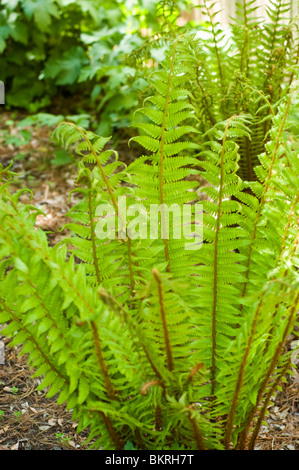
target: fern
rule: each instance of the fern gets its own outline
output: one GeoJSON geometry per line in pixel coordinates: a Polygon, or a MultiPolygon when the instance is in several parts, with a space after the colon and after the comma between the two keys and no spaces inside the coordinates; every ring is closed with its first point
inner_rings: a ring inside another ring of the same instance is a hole
{"type": "MultiPolygon", "coordinates": [[[[36,209],[19,201],[20,192],[11,193],[10,182],[16,175],[0,167],[0,321],[6,325],[2,333],[12,338],[11,345],[21,344],[36,377],[42,377],[41,389],[47,388],[49,397],[58,394],[58,403],[65,403],[78,421],[78,431],[88,428],[93,448],[126,449],[129,444],[137,449],[253,449],[260,429],[280,382],[290,373],[291,355],[286,346],[288,336],[297,324],[298,300],[298,146],[291,121],[298,111],[295,67],[291,86],[284,90],[276,103],[250,78],[253,56],[246,53],[254,42],[255,23],[248,21],[249,35],[247,39],[239,27],[237,43],[246,46],[236,60],[242,70],[235,76],[231,91],[238,97],[236,109],[227,117],[234,101],[209,106],[209,85],[197,64],[211,65],[216,84],[220,76],[201,48],[201,42],[190,34],[176,36],[160,68],[151,75],[151,93],[136,114],[133,126],[138,131],[131,140],[143,147],[145,153],[127,167],[118,161],[117,153],[110,148],[110,141],[71,123],[61,123],[52,135],[55,141],[76,151],[78,158],[77,191],[81,198],[69,212],[70,222],[66,226],[72,234],[54,246],[49,246],[45,233],[35,226],[36,209]],[[242,178],[246,141],[255,157],[254,178],[242,178]],[[252,147],[266,121],[268,130],[261,146],[252,147]],[[153,233],[147,219],[157,206],[159,216],[153,233]],[[186,207],[190,214],[188,235],[183,231],[186,207]],[[194,230],[202,224],[202,237],[194,230]],[[202,92],[206,98],[196,107],[202,92]],[[211,115],[203,119],[208,109],[211,115]]],[[[214,24],[212,51],[219,38],[219,25],[214,24]]],[[[248,14],[253,7],[251,2],[242,4],[248,14]]],[[[229,85],[223,75],[223,88],[229,85]]],[[[274,43],[274,30],[269,28],[274,43]]]]}
{"type": "MultiPolygon", "coordinates": [[[[181,211],[184,205],[195,199],[194,190],[197,185],[194,181],[186,181],[186,175],[197,172],[191,168],[197,164],[196,158],[191,155],[187,157],[185,153],[197,148],[198,145],[183,138],[192,132],[199,132],[191,125],[192,120],[196,119],[193,106],[187,100],[189,92],[185,88],[188,77],[183,68],[175,60],[177,49],[181,40],[177,39],[174,43],[173,49],[169,59],[169,73],[166,69],[155,73],[152,83],[156,91],[156,95],[148,97],[145,102],[150,104],[139,110],[147,122],[134,122],[135,127],[141,129],[144,134],[131,139],[143,146],[151,154],[142,157],[131,164],[128,170],[134,179],[135,187],[135,197],[142,201],[146,208],[150,208],[151,204],[155,204],[161,207],[161,235],[166,231],[166,217],[163,211],[164,204],[168,207],[176,203],[181,211]],[[153,187],[157,189],[156,193],[152,191],[153,187]]],[[[176,276],[181,275],[178,256],[184,252],[181,248],[186,240],[180,239],[164,238],[164,257],[161,262],[167,263],[167,272],[174,272],[176,276]],[[174,257],[173,252],[178,253],[174,257]]],[[[170,236],[173,231],[173,224],[169,225],[170,236]]]]}
{"type": "Polygon", "coordinates": [[[208,41],[201,39],[201,35],[197,33],[190,37],[191,45],[184,53],[185,63],[189,68],[192,84],[193,104],[197,110],[197,115],[200,121],[199,129],[204,132],[217,122],[225,120],[235,114],[247,114],[252,120],[250,127],[252,134],[251,141],[246,135],[239,140],[241,158],[239,174],[243,179],[252,180],[256,178],[254,168],[259,162],[257,156],[265,150],[271,115],[276,113],[279,100],[288,93],[295,78],[294,65],[298,63],[298,29],[294,20],[286,20],[285,16],[291,5],[283,0],[271,2],[267,10],[268,18],[264,21],[258,18],[258,7],[255,1],[241,0],[236,7],[236,14],[232,21],[229,35],[216,20],[217,11],[214,10],[215,5],[205,1],[201,9],[210,25],[203,31],[210,36],[208,41]]]}

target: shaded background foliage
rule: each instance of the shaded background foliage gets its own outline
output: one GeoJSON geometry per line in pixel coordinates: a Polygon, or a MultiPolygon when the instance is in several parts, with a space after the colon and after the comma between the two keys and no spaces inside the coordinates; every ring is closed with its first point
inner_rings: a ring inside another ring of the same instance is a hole
{"type": "MultiPolygon", "coordinates": [[[[158,67],[164,55],[164,38],[187,30],[206,30],[211,24],[202,7],[205,2],[185,0],[130,0],[124,1],[114,0],[0,0],[0,78],[6,85],[6,109],[21,109],[32,115],[43,112],[59,116],[51,124],[61,121],[61,116],[74,115],[87,116],[98,134],[107,136],[128,130],[134,110],[139,106],[148,88],[147,76],[154,69],[158,67]]],[[[213,18],[225,27],[230,20],[229,16],[238,10],[238,2],[227,0],[216,1],[212,11],[222,10],[213,18]]],[[[290,15],[296,15],[297,2],[293,0],[290,5],[290,15]]],[[[42,115],[32,120],[48,124],[47,117],[42,115]]],[[[259,15],[265,13],[262,5],[270,2],[266,1],[260,1],[259,15]]]]}
{"type": "MultiPolygon", "coordinates": [[[[145,78],[136,77],[136,69],[128,65],[125,56],[143,45],[145,38],[161,29],[157,8],[157,2],[153,0],[133,0],[125,2],[114,0],[0,0],[0,60],[1,80],[6,84],[6,106],[12,108],[22,108],[32,113],[44,110],[50,110],[56,113],[65,112],[65,106],[73,114],[87,112],[103,116],[99,134],[110,134],[112,127],[122,127],[128,124],[128,115],[138,102],[138,92],[147,86],[145,78]]],[[[159,49],[151,52],[157,59],[161,58],[159,49]]],[[[187,2],[177,2],[176,9],[187,2]]]]}

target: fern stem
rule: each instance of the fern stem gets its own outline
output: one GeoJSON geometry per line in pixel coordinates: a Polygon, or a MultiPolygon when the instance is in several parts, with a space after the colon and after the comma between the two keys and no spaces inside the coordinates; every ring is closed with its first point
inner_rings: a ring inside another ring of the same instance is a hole
{"type": "Polygon", "coordinates": [[[146,450],[145,446],[143,442],[141,434],[138,428],[137,428],[134,430],[137,444],[137,449],[140,450],[146,450]]]}
{"type": "MultiPolygon", "coordinates": [[[[248,51],[248,41],[249,43],[248,36],[248,31],[249,27],[248,27],[247,6],[246,0],[243,0],[242,4],[243,8],[244,16],[244,22],[245,38],[244,43],[242,48],[240,64],[240,71],[243,72],[243,66],[244,56],[247,49],[248,51]]],[[[246,61],[246,77],[248,77],[249,73],[249,54],[247,54],[246,61]]]]}
{"type": "Polygon", "coordinates": [[[140,392],[142,394],[140,395],[146,396],[147,394],[148,389],[153,386],[158,386],[162,387],[162,388],[165,393],[165,387],[164,383],[159,380],[153,379],[143,385],[140,392]]]}
{"type": "MultiPolygon", "coordinates": [[[[91,323],[95,345],[98,361],[103,374],[107,392],[107,396],[112,399],[115,397],[115,393],[112,387],[109,377],[106,365],[103,358],[100,342],[96,325],[93,320],[91,323]]],[[[91,306],[87,303],[85,299],[78,290],[73,284],[65,275],[61,269],[59,265],[57,265],[57,269],[58,268],[62,276],[71,288],[75,290],[76,293],[81,299],[84,303],[91,313],[96,314],[95,313],[91,306]]],[[[51,263],[52,263],[51,259],[43,249],[39,246],[39,252],[41,252],[46,260],[51,263]]],[[[30,242],[27,241],[25,236],[23,238],[32,250],[37,250],[33,247],[31,247],[30,242]]],[[[10,224],[12,229],[16,230],[17,229],[10,224]]],[[[28,238],[31,239],[30,235],[28,238]]]]}
{"type": "Polygon", "coordinates": [[[174,364],[171,347],[166,316],[166,314],[164,302],[164,296],[162,284],[159,274],[156,268],[155,270],[154,268],[153,273],[154,277],[158,285],[158,291],[160,307],[160,311],[162,323],[163,332],[167,359],[167,366],[170,372],[174,369],[174,364]]]}
{"type": "MultiPolygon", "coordinates": [[[[111,199],[116,214],[120,217],[118,204],[115,198],[114,194],[99,158],[96,151],[93,146],[90,140],[82,129],[76,125],[72,123],[66,123],[75,128],[82,136],[87,142],[96,162],[111,199]]],[[[130,283],[131,289],[134,290],[135,284],[134,280],[134,276],[132,264],[132,251],[131,247],[132,243],[130,237],[128,240],[128,261],[129,259],[128,267],[129,265],[130,283]]],[[[95,242],[94,244],[95,237],[94,229],[91,229],[91,235],[93,242],[93,254],[96,255],[95,246],[95,242]]],[[[95,266],[98,283],[100,283],[100,274],[98,268],[98,262],[94,262],[95,266]]],[[[65,122],[60,124],[66,124],[65,122]]],[[[91,227],[93,226],[91,222],[91,227]]]]}
{"type": "Polygon", "coordinates": [[[109,194],[116,213],[117,215],[118,213],[118,207],[117,202],[114,196],[114,194],[104,170],[96,151],[90,140],[87,136],[85,132],[80,127],[73,123],[67,122],[62,122],[60,125],[66,124],[73,127],[81,134],[83,138],[87,143],[100,171],[101,175],[106,186],[109,194]]]}
{"type": "MultiPolygon", "coordinates": [[[[276,139],[272,157],[264,187],[263,193],[261,197],[259,206],[253,228],[252,233],[251,241],[249,247],[246,266],[245,279],[242,290],[241,296],[242,298],[245,296],[248,284],[251,259],[254,241],[255,241],[258,224],[262,211],[263,207],[265,203],[265,197],[268,190],[273,167],[276,157],[277,152],[279,145],[281,135],[283,131],[291,103],[291,98],[289,98],[278,133],[276,139]]],[[[242,310],[242,304],[239,309],[242,310]]]]}
{"type": "Polygon", "coordinates": [[[246,149],[246,158],[247,168],[247,172],[249,179],[249,181],[253,181],[253,177],[254,173],[251,156],[250,145],[250,141],[248,137],[246,136],[245,135],[246,149]]]}
{"type": "MultiPolygon", "coordinates": [[[[124,444],[114,427],[109,417],[104,414],[103,412],[96,410],[99,415],[102,419],[111,438],[115,445],[117,451],[118,450],[122,450],[124,446],[124,444]]],[[[90,410],[93,411],[95,410],[90,410]]]]}
{"type": "Polygon", "coordinates": [[[270,49],[270,56],[268,60],[268,69],[264,83],[263,89],[265,89],[268,83],[270,78],[274,71],[273,66],[273,62],[271,62],[271,60],[273,56],[275,41],[278,30],[278,23],[280,14],[281,4],[281,0],[280,1],[278,6],[277,4],[276,17],[274,24],[274,28],[272,32],[271,42],[270,49]]]}
{"type": "Polygon", "coordinates": [[[251,327],[251,331],[243,357],[240,366],[237,380],[234,395],[232,400],[232,404],[228,416],[226,426],[224,441],[225,448],[228,449],[230,445],[233,421],[238,403],[241,390],[243,384],[243,380],[245,372],[245,368],[251,347],[256,328],[260,310],[262,305],[263,299],[260,299],[254,315],[253,322],[251,327]]]}
{"type": "Polygon", "coordinates": [[[298,42],[297,51],[295,62],[293,65],[292,71],[289,79],[288,86],[291,87],[294,77],[295,73],[294,72],[295,66],[297,66],[299,62],[299,44],[298,42]]]}
{"type": "Polygon", "coordinates": [[[250,85],[247,81],[245,87],[251,90],[255,93],[259,95],[267,104],[271,112],[272,116],[275,116],[275,113],[273,107],[271,103],[263,92],[250,85]]]}
{"type": "Polygon", "coordinates": [[[39,344],[29,330],[24,326],[22,321],[17,316],[6,304],[0,297],[0,303],[3,309],[8,312],[11,317],[15,322],[19,324],[21,329],[26,333],[29,340],[33,343],[35,347],[39,352],[42,357],[44,362],[49,365],[50,369],[55,372],[56,375],[62,378],[65,382],[65,383],[69,384],[69,383],[68,379],[61,374],[61,373],[48,358],[47,354],[42,350],[39,344]]]}
{"type": "Polygon", "coordinates": [[[95,238],[95,230],[94,223],[92,215],[91,191],[91,188],[89,188],[88,193],[88,206],[89,210],[90,226],[90,232],[91,240],[93,255],[93,263],[95,267],[95,270],[98,286],[101,282],[101,278],[99,268],[99,264],[97,254],[95,238]]]}
{"type": "Polygon", "coordinates": [[[156,405],[155,410],[155,428],[158,432],[159,431],[161,430],[163,425],[162,410],[160,405],[156,405]]]}
{"type": "Polygon", "coordinates": [[[290,363],[288,362],[272,385],[263,404],[263,406],[260,412],[260,414],[253,432],[248,446],[248,450],[253,450],[254,448],[255,442],[258,436],[262,422],[266,413],[270,400],[272,396],[275,392],[279,383],[285,375],[290,366],[290,363]]]}
{"type": "Polygon", "coordinates": [[[100,368],[103,374],[106,390],[108,398],[113,399],[111,400],[115,399],[115,392],[114,390],[109,376],[107,367],[103,357],[102,349],[97,326],[94,321],[91,321],[91,324],[96,351],[96,353],[97,357],[100,368]]]}
{"type": "Polygon", "coordinates": [[[212,31],[214,44],[214,47],[216,55],[220,80],[222,88],[224,87],[223,75],[222,66],[220,58],[220,55],[218,47],[215,29],[215,25],[213,17],[211,13],[210,8],[207,7],[206,2],[204,4],[205,9],[212,27],[212,31]]]}
{"type": "Polygon", "coordinates": [[[212,115],[210,111],[210,108],[206,98],[205,91],[199,79],[199,69],[197,66],[196,73],[196,80],[197,84],[201,90],[202,94],[202,98],[204,105],[206,111],[210,121],[213,127],[216,123],[216,121],[215,119],[212,115]]]}
{"type": "MultiPolygon", "coordinates": [[[[293,216],[294,216],[295,208],[299,200],[299,191],[292,205],[289,215],[283,238],[281,245],[280,251],[279,255],[278,260],[279,261],[283,252],[286,238],[288,233],[289,227],[290,227],[293,216]]],[[[298,234],[295,241],[296,245],[298,242],[298,234]]]]}
{"type": "MultiPolygon", "coordinates": [[[[241,444],[245,442],[246,437],[248,433],[249,427],[251,420],[255,414],[264,393],[271,377],[274,371],[278,361],[284,345],[288,335],[291,330],[292,322],[293,324],[297,311],[299,298],[299,294],[298,294],[293,305],[281,340],[278,344],[272,357],[270,365],[258,393],[255,405],[251,411],[250,416],[251,419],[249,419],[245,428],[244,433],[242,437],[241,444]]],[[[263,418],[262,414],[256,426],[257,427],[260,425],[263,418]]],[[[258,429],[255,434],[258,435],[258,429]]]]}
{"type": "MultiPolygon", "coordinates": [[[[249,414],[246,419],[245,426],[244,430],[240,434],[238,439],[238,443],[236,449],[239,450],[245,450],[249,432],[259,404],[260,400],[259,398],[257,404],[251,409],[249,414]]],[[[261,419],[260,423],[262,423],[267,407],[271,397],[275,391],[280,380],[285,374],[289,367],[289,362],[283,369],[281,373],[273,384],[264,402],[265,406],[261,409],[260,414],[261,419]]],[[[254,442],[258,434],[259,430],[254,437],[254,442]]]]}
{"type": "MultiPolygon", "coordinates": [[[[275,366],[271,362],[269,370],[267,374],[257,395],[256,404],[252,409],[246,420],[245,427],[239,436],[238,448],[243,449],[245,444],[251,423],[261,399],[270,377],[274,370],[275,366]]],[[[294,318],[289,317],[289,321],[287,325],[284,333],[280,351],[274,353],[278,359],[280,353],[282,349],[284,343],[290,330],[290,326],[293,322],[294,318]]],[[[292,256],[295,254],[299,239],[299,235],[297,235],[294,241],[293,245],[293,249],[292,256]]],[[[270,342],[268,338],[265,349],[264,354],[269,350],[270,342]]],[[[275,306],[274,312],[272,316],[274,318],[277,312],[279,304],[275,306]]],[[[269,332],[269,338],[272,337],[273,325],[269,332]]],[[[285,288],[285,283],[281,290],[281,296],[283,295],[285,288]]],[[[287,273],[287,268],[285,272],[284,277],[287,273]]],[[[278,349],[280,346],[280,342],[277,347],[278,349]]]]}
{"type": "Polygon", "coordinates": [[[234,117],[233,115],[227,122],[224,132],[220,157],[220,171],[219,194],[218,206],[216,218],[215,238],[214,245],[213,270],[213,294],[212,317],[212,354],[211,377],[211,395],[214,401],[215,397],[215,389],[216,383],[215,379],[216,371],[216,335],[217,331],[216,326],[216,318],[218,295],[217,291],[218,275],[218,242],[220,227],[220,223],[222,203],[223,195],[224,173],[224,163],[225,147],[227,136],[228,129],[231,121],[234,117]]]}
{"type": "Polygon", "coordinates": [[[191,410],[188,410],[188,414],[187,414],[189,422],[193,431],[194,436],[197,448],[197,450],[206,450],[201,432],[196,421],[192,416],[191,414],[191,410]]]}
{"type": "MultiPolygon", "coordinates": [[[[159,180],[160,185],[159,192],[160,196],[161,214],[161,224],[162,236],[166,233],[165,226],[164,201],[164,196],[163,187],[164,183],[163,179],[164,161],[165,157],[164,153],[165,141],[166,121],[169,102],[170,98],[171,88],[171,82],[173,74],[174,62],[175,53],[177,44],[177,41],[175,41],[173,47],[171,58],[169,74],[168,76],[167,91],[165,99],[165,104],[162,122],[162,126],[160,146],[160,151],[159,149],[160,157],[160,169],[159,180]]],[[[170,273],[170,261],[168,244],[167,239],[163,237],[164,246],[165,258],[167,262],[167,266],[166,271],[170,273]]]]}
{"type": "Polygon", "coordinates": [[[204,364],[200,362],[201,363],[196,364],[192,369],[187,378],[187,383],[191,383],[198,372],[202,369],[204,369],[204,364]]]}
{"type": "Polygon", "coordinates": [[[151,356],[151,354],[142,336],[139,332],[138,325],[136,325],[132,317],[126,309],[120,304],[116,300],[112,295],[101,288],[98,291],[99,296],[104,303],[113,310],[116,314],[120,316],[120,312],[121,312],[126,323],[133,337],[137,337],[139,341],[140,345],[143,350],[150,365],[154,373],[159,379],[161,382],[161,387],[163,382],[162,376],[160,372],[154,363],[154,361],[151,356]]]}
{"type": "Polygon", "coordinates": [[[131,290],[134,291],[135,287],[134,273],[133,271],[132,252],[132,241],[130,237],[128,239],[128,262],[129,270],[130,282],[131,290]]]}

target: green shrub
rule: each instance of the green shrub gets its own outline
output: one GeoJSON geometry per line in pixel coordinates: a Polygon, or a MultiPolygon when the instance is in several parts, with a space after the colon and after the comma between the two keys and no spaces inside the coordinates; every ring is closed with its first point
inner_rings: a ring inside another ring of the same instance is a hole
{"type": "MultiPolygon", "coordinates": [[[[298,143],[292,129],[298,106],[295,67],[290,68],[289,85],[274,102],[261,88],[257,91],[266,104],[265,109],[258,103],[259,117],[267,109],[267,131],[253,167],[256,179],[241,177],[244,160],[242,141],[254,139],[254,115],[247,109],[220,119],[220,103],[216,104],[215,122],[202,132],[203,120],[196,104],[203,87],[197,84],[198,62],[192,60],[198,51],[198,41],[190,35],[181,35],[172,41],[162,67],[151,76],[152,95],[147,98],[134,123],[140,132],[131,138],[145,148],[145,154],[126,167],[109,146],[109,138],[100,137],[73,123],[61,123],[54,132],[54,140],[68,148],[75,148],[79,158],[77,183],[80,200],[70,211],[71,222],[65,226],[73,233],[53,247],[49,246],[46,234],[35,226],[36,208],[19,202],[19,193],[9,192],[10,170],[1,169],[0,232],[0,322],[8,324],[2,333],[12,338],[12,345],[21,344],[36,377],[44,377],[39,389],[49,387],[48,397],[58,394],[58,403],[65,403],[79,421],[78,432],[88,427],[94,448],[121,449],[252,449],[279,385],[291,371],[291,356],[286,341],[296,325],[298,308],[298,143]],[[139,215],[150,213],[154,204],[161,207],[160,230],[165,236],[166,218],[165,207],[190,208],[190,236],[203,222],[203,238],[174,237],[174,230],[182,227],[182,218],[170,217],[170,237],[138,237],[145,219],[139,215]],[[119,224],[114,238],[113,213],[119,224]],[[125,224],[124,200],[130,208],[125,224]],[[197,211],[197,203],[203,205],[202,217],[197,211]],[[104,228],[108,235],[101,238],[104,228]]],[[[231,85],[233,103],[237,95],[231,85]]]]}
{"type": "MultiPolygon", "coordinates": [[[[2,0],[0,15],[0,59],[1,79],[6,85],[6,106],[27,109],[32,113],[49,108],[54,103],[57,109],[57,97],[69,98],[67,114],[94,110],[98,107],[98,114],[104,114],[105,127],[101,131],[108,132],[115,127],[125,126],[129,110],[138,103],[138,93],[133,89],[139,86],[136,80],[132,91],[131,85],[136,71],[124,63],[123,56],[141,45],[143,41],[140,31],[141,26],[148,23],[157,28],[158,24],[154,24],[155,6],[154,2],[147,2],[148,12],[143,7],[139,0],[134,1],[129,9],[124,6],[123,2],[91,0],[20,0],[12,1],[2,0]],[[118,99],[118,114],[115,113],[115,103],[109,101],[118,99]],[[71,100],[71,96],[76,96],[75,101],[71,100]]],[[[65,104],[61,107],[65,112],[65,104]]]]}

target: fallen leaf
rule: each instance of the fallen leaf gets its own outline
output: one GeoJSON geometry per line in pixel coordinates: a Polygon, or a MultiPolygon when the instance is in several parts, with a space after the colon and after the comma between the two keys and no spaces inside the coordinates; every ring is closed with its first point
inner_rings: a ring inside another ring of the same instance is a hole
{"type": "Polygon", "coordinates": [[[41,425],[43,426],[39,426],[39,429],[42,431],[46,431],[51,427],[48,425],[41,425]]]}
{"type": "Polygon", "coordinates": [[[18,450],[19,446],[19,442],[18,442],[9,448],[11,449],[9,450],[18,450]]]}
{"type": "Polygon", "coordinates": [[[0,429],[0,434],[4,434],[9,428],[9,426],[5,426],[0,429]]]}

